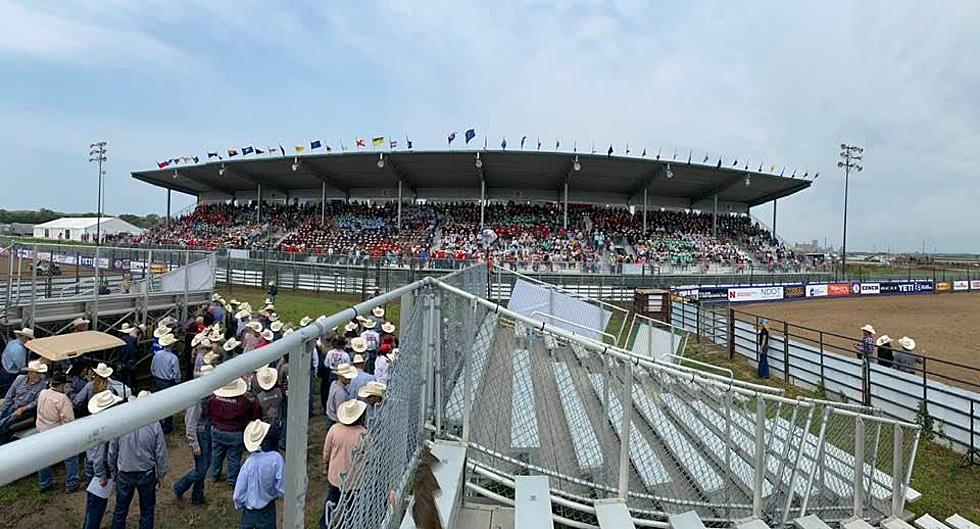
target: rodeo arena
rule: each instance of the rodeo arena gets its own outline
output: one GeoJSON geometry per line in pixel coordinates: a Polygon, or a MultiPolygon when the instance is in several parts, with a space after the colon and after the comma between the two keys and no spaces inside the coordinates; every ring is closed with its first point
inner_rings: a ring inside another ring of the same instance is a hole
{"type": "Polygon", "coordinates": [[[3,341],[0,419],[0,486],[85,495],[84,528],[150,526],[179,500],[184,514],[221,503],[225,527],[432,528],[460,529],[637,528],[979,529],[958,513],[912,513],[924,496],[911,478],[924,444],[942,444],[969,466],[980,464],[980,372],[973,362],[957,362],[910,330],[877,322],[874,313],[858,310],[846,333],[762,315],[781,307],[921,295],[923,303],[973,295],[980,281],[960,275],[851,278],[834,266],[835,256],[794,252],[776,233],[776,202],[808,189],[813,181],[726,165],[574,152],[458,151],[356,152],[213,161],[134,172],[131,177],[166,191],[167,222],[138,234],[109,234],[91,244],[45,244],[32,239],[4,239],[0,261],[3,341]],[[345,300],[343,310],[284,314],[289,295],[345,300]],[[173,191],[198,197],[195,206],[170,212],[173,191]],[[774,204],[770,223],[750,215],[751,207],[774,204]]]}

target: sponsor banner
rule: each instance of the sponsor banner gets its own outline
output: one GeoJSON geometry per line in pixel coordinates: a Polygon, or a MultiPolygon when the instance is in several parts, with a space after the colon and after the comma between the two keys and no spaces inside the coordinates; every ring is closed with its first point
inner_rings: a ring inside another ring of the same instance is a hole
{"type": "Polygon", "coordinates": [[[980,280],[971,280],[970,283],[970,290],[980,290],[980,280]]]}
{"type": "Polygon", "coordinates": [[[952,291],[952,284],[946,281],[942,281],[935,284],[935,292],[947,292],[952,291]]]}
{"type": "MultiPolygon", "coordinates": [[[[849,296],[852,292],[852,287],[851,283],[832,283],[827,285],[827,295],[832,297],[843,296],[849,296]]],[[[859,292],[860,286],[857,284],[859,292]]]]}
{"type": "Polygon", "coordinates": [[[932,281],[917,281],[913,282],[901,281],[895,281],[891,282],[880,282],[880,292],[883,294],[909,294],[931,292],[933,289],[932,281]]]}
{"type": "Polygon", "coordinates": [[[804,297],[805,293],[803,286],[785,286],[784,289],[784,298],[800,298],[804,297]]]}
{"type": "Polygon", "coordinates": [[[860,283],[860,295],[876,295],[881,293],[881,287],[880,283],[860,283]]]}
{"type": "Polygon", "coordinates": [[[813,297],[824,297],[828,296],[828,284],[808,284],[806,287],[806,297],[810,298],[813,297]]]}
{"type": "Polygon", "coordinates": [[[963,280],[958,280],[953,282],[953,291],[964,291],[969,290],[969,281],[963,280]]]}
{"type": "Polygon", "coordinates": [[[766,287],[750,287],[728,288],[728,301],[733,302],[762,301],[767,301],[783,299],[784,287],[780,286],[770,286],[766,287]]]}

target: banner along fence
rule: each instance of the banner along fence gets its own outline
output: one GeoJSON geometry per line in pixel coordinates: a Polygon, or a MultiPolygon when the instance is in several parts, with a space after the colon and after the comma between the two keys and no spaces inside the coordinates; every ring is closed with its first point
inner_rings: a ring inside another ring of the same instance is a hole
{"type": "MultiPolygon", "coordinates": [[[[910,354],[910,366],[902,370],[870,358],[859,358],[854,345],[859,339],[769,318],[770,331],[769,364],[771,369],[788,382],[809,389],[823,388],[829,395],[879,408],[896,419],[912,422],[921,421],[925,412],[934,420],[933,433],[947,440],[958,450],[974,452],[980,445],[980,368],[918,354],[910,354]]],[[[713,304],[676,300],[672,305],[672,322],[715,344],[726,347],[731,358],[737,354],[754,364],[758,364],[759,354],[758,334],[760,316],[751,313],[713,304]]]]}

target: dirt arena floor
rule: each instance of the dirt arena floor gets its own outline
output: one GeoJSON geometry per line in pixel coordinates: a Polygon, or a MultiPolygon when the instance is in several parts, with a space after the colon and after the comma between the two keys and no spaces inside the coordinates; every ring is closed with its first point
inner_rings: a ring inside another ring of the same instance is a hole
{"type": "MultiPolygon", "coordinates": [[[[859,328],[866,323],[872,323],[879,335],[886,334],[895,340],[904,336],[912,337],[917,342],[917,351],[927,357],[927,370],[932,378],[980,392],[980,312],[980,293],[928,294],[812,300],[744,305],[737,310],[770,318],[773,332],[782,334],[782,321],[790,323],[790,334],[793,339],[803,339],[815,344],[821,338],[818,333],[794,327],[794,325],[836,334],[841,336],[823,335],[825,349],[847,354],[854,351],[853,345],[861,335],[859,328]],[[937,362],[928,363],[933,358],[975,367],[971,370],[937,362]]],[[[743,314],[738,319],[751,319],[743,314]]]]}

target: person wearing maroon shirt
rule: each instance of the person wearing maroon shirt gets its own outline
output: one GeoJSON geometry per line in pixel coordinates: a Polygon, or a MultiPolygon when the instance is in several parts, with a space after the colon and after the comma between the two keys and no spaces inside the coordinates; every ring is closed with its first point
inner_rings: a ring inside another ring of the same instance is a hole
{"type": "Polygon", "coordinates": [[[243,444],[243,433],[249,422],[261,418],[261,407],[258,401],[247,394],[247,384],[239,377],[214,392],[207,402],[207,411],[212,420],[211,449],[211,464],[210,473],[213,481],[218,483],[226,455],[228,460],[226,481],[231,487],[235,485],[240,467],[243,444]]]}

